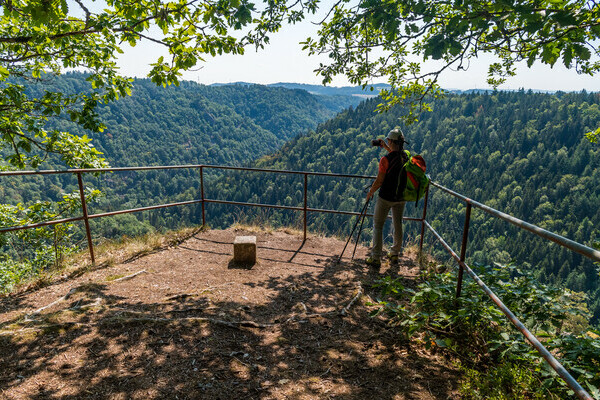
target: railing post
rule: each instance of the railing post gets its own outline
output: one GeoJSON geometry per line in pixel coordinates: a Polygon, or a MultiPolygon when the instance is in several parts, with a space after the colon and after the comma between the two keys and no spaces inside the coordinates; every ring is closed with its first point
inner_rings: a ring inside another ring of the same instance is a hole
{"type": "Polygon", "coordinates": [[[468,239],[468,235],[470,222],[471,208],[472,208],[471,203],[467,202],[467,203],[463,233],[460,258],[461,263],[460,264],[458,277],[457,281],[456,298],[460,297],[462,288],[462,283],[464,271],[463,263],[464,263],[466,255],[466,251],[468,239]]]}
{"type": "Polygon", "coordinates": [[[201,201],[202,211],[202,224],[204,227],[206,223],[205,220],[205,206],[204,187],[203,170],[204,166],[200,166],[200,175],[201,183],[200,181],[201,191],[201,197],[202,203],[201,201]]]}
{"type": "Polygon", "coordinates": [[[83,216],[85,225],[88,244],[92,265],[95,265],[95,258],[94,251],[89,222],[87,206],[85,196],[83,182],[82,177],[82,173],[78,171],[77,175],[80,195],[82,207],[83,216]]]}
{"type": "Polygon", "coordinates": [[[304,205],[303,203],[304,208],[304,212],[303,231],[303,240],[306,241],[307,237],[307,190],[308,174],[304,172],[304,205]]]}
{"type": "Polygon", "coordinates": [[[421,232],[419,248],[419,255],[421,255],[423,247],[424,238],[425,230],[425,223],[427,210],[428,202],[429,187],[427,187],[425,194],[424,205],[422,217],[421,222],[421,232]]]}

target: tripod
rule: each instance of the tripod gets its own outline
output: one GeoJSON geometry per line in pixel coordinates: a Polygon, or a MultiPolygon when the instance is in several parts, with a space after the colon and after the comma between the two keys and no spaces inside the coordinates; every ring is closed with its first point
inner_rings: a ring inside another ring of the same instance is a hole
{"type": "Polygon", "coordinates": [[[358,225],[360,220],[360,226],[355,243],[354,249],[352,255],[351,260],[353,260],[357,246],[363,226],[364,221],[371,198],[369,198],[365,203],[360,213],[359,217],[356,221],[349,236],[345,245],[338,259],[338,263],[340,262],[345,251],[358,225]]]}

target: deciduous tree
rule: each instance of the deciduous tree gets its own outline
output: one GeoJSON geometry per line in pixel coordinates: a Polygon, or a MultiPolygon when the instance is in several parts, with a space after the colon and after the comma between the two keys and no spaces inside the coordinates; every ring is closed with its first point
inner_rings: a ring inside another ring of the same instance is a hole
{"type": "Polygon", "coordinates": [[[3,14],[0,19],[0,142],[11,149],[6,160],[13,167],[38,166],[48,153],[59,153],[66,165],[81,167],[98,167],[105,164],[99,152],[91,146],[87,137],[77,133],[45,129],[48,118],[65,117],[77,122],[85,129],[100,131],[104,128],[95,111],[97,105],[115,100],[131,93],[131,81],[119,74],[115,59],[125,45],[134,46],[144,39],[168,49],[168,58],[160,57],[152,64],[149,76],[158,85],[177,84],[181,71],[189,69],[203,61],[206,55],[228,54],[242,54],[247,46],[263,47],[269,40],[269,34],[278,30],[283,22],[293,23],[303,18],[305,13],[314,11],[316,4],[311,0],[290,5],[283,1],[271,1],[260,4],[260,9],[249,0],[143,0],[139,1],[111,0],[100,2],[77,0],[0,0],[3,14]],[[31,90],[27,82],[44,80],[51,74],[59,74],[66,69],[82,69],[89,72],[90,91],[70,93],[54,90],[49,85],[40,93],[31,90]]]}
{"type": "MultiPolygon", "coordinates": [[[[96,104],[109,102],[130,93],[132,82],[119,74],[114,60],[125,44],[134,45],[145,39],[168,49],[169,58],[158,57],[148,74],[155,83],[165,85],[178,82],[181,71],[193,68],[206,57],[224,53],[241,54],[247,46],[263,47],[282,24],[298,22],[321,7],[324,16],[318,36],[304,42],[309,54],[327,54],[331,62],[321,64],[317,71],[328,84],[336,75],[345,74],[353,84],[367,85],[375,78],[386,77],[393,88],[383,93],[383,109],[399,103],[412,104],[413,110],[429,108],[424,99],[442,95],[437,79],[448,69],[466,69],[473,60],[486,53],[498,58],[489,65],[489,84],[498,86],[515,73],[515,65],[523,60],[530,67],[538,63],[554,66],[558,61],[576,73],[595,75],[600,68],[599,53],[595,43],[600,35],[600,5],[594,0],[505,0],[501,1],[459,0],[450,2],[443,0],[340,0],[333,5],[317,0],[274,0],[254,2],[250,0],[147,0],[138,1],[108,0],[101,2],[77,0],[3,0],[0,22],[0,135],[2,144],[11,148],[7,160],[13,167],[38,166],[49,151],[61,154],[65,163],[71,166],[100,166],[104,163],[86,137],[76,133],[44,129],[47,118],[60,116],[80,122],[82,128],[98,131],[104,128],[95,111],[96,104]],[[71,68],[88,70],[91,89],[85,92],[67,93],[49,89],[37,94],[28,89],[26,82],[71,68]],[[438,61],[432,69],[425,70],[422,63],[428,60],[438,61]]],[[[597,139],[597,131],[587,134],[592,141],[597,139]]]]}
{"type": "MultiPolygon", "coordinates": [[[[343,73],[355,84],[367,85],[374,77],[387,77],[393,89],[384,93],[385,101],[384,108],[399,103],[415,103],[428,108],[422,101],[427,95],[438,96],[441,92],[438,82],[440,75],[448,69],[465,70],[476,59],[484,54],[491,54],[498,59],[489,65],[488,83],[495,88],[515,73],[515,65],[523,60],[530,68],[538,63],[554,66],[558,62],[577,73],[595,75],[600,69],[599,52],[595,42],[600,36],[600,6],[598,2],[585,0],[511,0],[493,1],[471,0],[365,0],[361,1],[339,0],[323,22],[317,37],[306,41],[305,46],[311,54],[328,54],[331,60],[317,69],[326,84],[335,76],[343,73]],[[423,61],[435,61],[427,70],[423,68],[423,61]]],[[[596,139],[598,132],[588,134],[596,139]]]]}

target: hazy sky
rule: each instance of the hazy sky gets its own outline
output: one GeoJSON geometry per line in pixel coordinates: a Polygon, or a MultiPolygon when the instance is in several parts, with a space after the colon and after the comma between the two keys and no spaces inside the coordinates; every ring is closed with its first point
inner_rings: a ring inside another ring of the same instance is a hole
{"type": "MultiPolygon", "coordinates": [[[[184,79],[206,84],[242,81],[262,84],[285,82],[320,84],[322,79],[313,72],[318,66],[320,61],[327,61],[326,57],[309,57],[306,52],[301,50],[299,42],[316,33],[316,26],[308,21],[298,25],[284,27],[280,32],[272,36],[270,44],[263,50],[256,52],[250,47],[243,56],[220,56],[213,58],[209,56],[199,69],[184,73],[184,79]]],[[[523,88],[527,89],[577,91],[584,89],[591,91],[600,91],[600,79],[578,74],[573,70],[569,70],[558,64],[552,69],[545,66],[536,66],[530,70],[524,63],[519,69],[516,77],[511,79],[499,89],[514,89],[523,88]]],[[[443,88],[458,89],[489,88],[486,82],[488,65],[491,59],[472,60],[469,70],[457,72],[451,71],[445,73],[440,81],[443,88]]],[[[128,76],[145,77],[149,69],[149,65],[165,50],[154,44],[145,43],[127,51],[121,56],[119,64],[122,73],[128,76]]],[[[343,76],[334,80],[332,86],[345,86],[350,84],[343,76]]],[[[386,81],[382,79],[374,83],[386,81]]]]}

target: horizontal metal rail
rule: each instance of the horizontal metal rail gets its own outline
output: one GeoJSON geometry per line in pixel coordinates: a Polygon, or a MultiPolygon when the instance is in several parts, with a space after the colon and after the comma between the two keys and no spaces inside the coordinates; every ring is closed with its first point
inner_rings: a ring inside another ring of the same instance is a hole
{"type": "Polygon", "coordinates": [[[88,218],[91,219],[104,217],[137,212],[166,208],[177,206],[194,204],[203,202],[201,200],[191,200],[193,201],[188,201],[173,203],[166,204],[153,206],[143,207],[132,209],[115,211],[89,215],[88,218]]]}
{"type": "Polygon", "coordinates": [[[510,321],[526,338],[536,349],[540,354],[548,363],[569,386],[576,394],[580,399],[589,400],[594,400],[558,361],[525,326],[503,302],[479,277],[454,251],[435,230],[426,220],[425,224],[428,229],[458,263],[475,281],[505,315],[510,321]]]}
{"type": "MultiPolygon", "coordinates": [[[[0,177],[9,176],[51,175],[62,174],[75,174],[81,182],[81,174],[90,173],[169,170],[196,169],[202,171],[206,168],[225,170],[230,170],[284,174],[301,175],[305,176],[304,199],[304,207],[283,206],[255,203],[250,203],[205,199],[203,174],[201,174],[202,199],[182,202],[130,209],[87,215],[87,211],[84,197],[82,197],[82,207],[85,216],[57,220],[31,225],[0,228],[0,233],[29,229],[58,224],[79,221],[86,221],[86,231],[88,220],[91,219],[144,211],[198,203],[202,203],[203,209],[203,224],[205,223],[204,210],[205,203],[216,203],[267,208],[284,209],[304,212],[304,236],[306,240],[306,212],[313,212],[352,215],[359,215],[354,212],[308,208],[306,202],[306,177],[312,176],[364,179],[374,179],[374,176],[315,172],[281,170],[200,164],[189,164],[186,165],[131,167],[97,168],[58,170],[23,171],[8,171],[0,172],[0,177]]],[[[87,234],[89,242],[92,236],[87,234]]],[[[93,254],[93,250],[90,246],[90,253],[93,254]]],[[[82,186],[80,181],[80,190],[82,186]]]]}
{"type": "MultiPolygon", "coordinates": [[[[298,211],[304,211],[304,207],[294,206],[284,206],[260,203],[254,203],[240,202],[220,200],[210,199],[203,200],[208,203],[226,204],[230,205],[249,206],[269,208],[280,209],[284,209],[298,211]]],[[[306,208],[306,211],[312,212],[323,213],[358,216],[363,215],[358,212],[352,211],[344,211],[327,209],[311,208],[306,208]]],[[[412,221],[421,221],[420,218],[407,217],[403,217],[403,220],[412,221]]],[[[374,214],[366,214],[366,216],[372,217],[374,214]]]]}
{"type": "Polygon", "coordinates": [[[0,233],[5,233],[14,231],[39,228],[41,227],[71,222],[80,221],[84,219],[83,215],[82,217],[64,218],[64,219],[49,221],[33,224],[21,226],[8,227],[0,228],[0,233]]]}
{"type": "Polygon", "coordinates": [[[489,214],[506,221],[521,228],[569,249],[577,253],[585,256],[595,261],[600,261],[600,251],[594,249],[539,227],[497,210],[464,196],[445,187],[435,182],[431,182],[432,185],[451,195],[460,199],[471,205],[484,211],[489,214]]]}
{"type": "Polygon", "coordinates": [[[67,174],[82,173],[118,172],[129,171],[167,170],[180,169],[191,169],[200,167],[200,165],[179,165],[175,166],[158,166],[136,167],[124,167],[102,168],[78,169],[56,170],[23,171],[8,171],[0,172],[0,177],[5,176],[41,175],[67,174]]]}
{"type": "Polygon", "coordinates": [[[267,169],[243,167],[227,166],[201,164],[193,165],[169,166],[128,167],[101,168],[89,169],[48,170],[32,171],[10,171],[0,172],[0,177],[5,176],[40,175],[62,174],[85,173],[117,172],[130,171],[170,170],[177,169],[190,169],[205,168],[227,170],[232,170],[258,172],[299,175],[319,176],[366,179],[374,179],[375,176],[316,172],[267,169]]]}
{"type": "MultiPolygon", "coordinates": [[[[139,212],[185,205],[195,204],[204,202],[209,203],[233,205],[290,210],[297,211],[304,211],[303,207],[286,206],[258,203],[251,203],[209,199],[203,200],[195,200],[180,202],[158,205],[154,206],[142,207],[88,215],[88,219],[93,219],[123,214],[139,212]]],[[[0,228],[0,233],[37,228],[45,226],[84,220],[84,217],[74,217],[59,220],[49,221],[31,225],[0,228]]],[[[358,216],[362,214],[351,211],[343,211],[326,209],[308,208],[306,210],[310,212],[325,213],[344,215],[351,215],[358,216]]],[[[412,221],[422,221],[418,218],[408,217],[403,217],[403,220],[412,221]]],[[[366,216],[372,217],[374,214],[366,214],[366,216]]]]}

